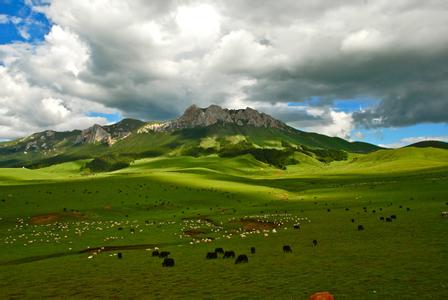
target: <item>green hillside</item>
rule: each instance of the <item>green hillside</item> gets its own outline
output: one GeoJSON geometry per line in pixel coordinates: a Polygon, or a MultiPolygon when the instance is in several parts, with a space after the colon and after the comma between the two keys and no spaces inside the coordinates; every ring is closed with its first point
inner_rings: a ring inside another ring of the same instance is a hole
{"type": "Polygon", "coordinates": [[[114,136],[119,136],[123,130],[131,130],[131,134],[124,135],[111,145],[107,145],[103,143],[73,143],[79,131],[68,133],[58,133],[51,135],[50,145],[48,138],[36,146],[40,149],[28,149],[30,141],[41,141],[41,136],[47,136],[46,132],[13,142],[5,143],[0,146],[0,167],[29,167],[36,168],[73,160],[100,157],[110,155],[130,157],[134,159],[164,155],[205,155],[213,153],[218,153],[224,149],[235,148],[236,143],[245,148],[272,148],[281,150],[287,148],[301,148],[310,150],[317,149],[330,149],[355,153],[367,153],[381,148],[367,143],[357,142],[349,142],[340,138],[330,137],[324,135],[299,131],[291,128],[287,130],[272,128],[262,128],[250,126],[239,126],[231,124],[217,124],[206,127],[190,128],[168,132],[158,132],[138,133],[137,129],[143,124],[139,121],[126,119],[115,125],[105,126],[105,130],[114,136]],[[42,149],[43,145],[49,149],[42,149]]]}
{"type": "Polygon", "coordinates": [[[414,147],[423,148],[428,147],[444,149],[448,149],[448,143],[440,141],[422,141],[406,146],[407,147],[414,147]]]}
{"type": "MultiPolygon", "coordinates": [[[[338,299],[420,299],[428,297],[443,298],[446,293],[448,246],[446,237],[447,222],[440,214],[447,209],[448,150],[429,148],[405,148],[392,150],[382,150],[366,154],[349,154],[347,160],[325,163],[300,151],[292,153],[296,163],[283,170],[257,160],[250,154],[233,157],[221,157],[217,154],[194,156],[170,155],[137,159],[126,168],[111,172],[87,174],[80,170],[92,159],[73,161],[33,170],[18,168],[0,168],[0,289],[4,298],[110,298],[119,297],[169,299],[242,298],[258,299],[273,298],[306,299],[315,291],[328,290],[338,299]],[[249,256],[247,264],[235,264],[235,259],[206,259],[206,254],[219,247],[249,256]],[[151,254],[156,247],[169,252],[176,265],[172,268],[162,268],[162,259],[151,254]],[[283,245],[291,245],[292,253],[282,252],[283,245]],[[250,247],[256,247],[256,253],[251,254],[250,247]],[[313,248],[312,240],[319,241],[313,248]]],[[[203,147],[216,145],[220,139],[203,140],[203,147]]],[[[172,142],[170,134],[156,147],[164,147],[172,142]]],[[[228,141],[238,144],[242,138],[234,137],[228,141]]]]}

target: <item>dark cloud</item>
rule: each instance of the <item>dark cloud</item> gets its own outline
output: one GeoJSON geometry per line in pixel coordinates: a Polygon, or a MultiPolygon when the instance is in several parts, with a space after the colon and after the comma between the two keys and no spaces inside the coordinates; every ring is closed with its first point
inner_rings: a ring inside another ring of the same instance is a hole
{"type": "Polygon", "coordinates": [[[0,121],[11,126],[0,125],[0,137],[39,130],[45,126],[67,128],[82,118],[83,125],[99,121],[93,118],[83,118],[87,112],[97,110],[119,111],[125,117],[131,116],[147,120],[172,119],[193,103],[204,106],[214,103],[226,106],[246,105],[269,112],[299,128],[319,129],[333,135],[346,136],[353,127],[353,121],[359,126],[372,127],[403,126],[425,122],[447,122],[448,47],[448,1],[324,0],[309,1],[287,0],[229,0],[224,1],[194,0],[172,1],[162,0],[104,1],[52,0],[49,5],[39,8],[51,21],[54,26],[41,44],[0,45],[1,81],[3,89],[0,93],[0,121]],[[380,104],[362,112],[342,113],[330,107],[334,99],[376,98],[380,104]],[[40,107],[38,118],[46,118],[45,125],[35,118],[29,107],[40,107]],[[287,102],[301,102],[310,109],[288,108],[287,102]],[[308,101],[314,97],[320,101],[308,101]]]}

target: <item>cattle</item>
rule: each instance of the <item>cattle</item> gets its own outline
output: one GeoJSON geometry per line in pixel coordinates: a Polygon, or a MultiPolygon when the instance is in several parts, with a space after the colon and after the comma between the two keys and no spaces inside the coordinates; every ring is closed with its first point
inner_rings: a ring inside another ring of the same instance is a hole
{"type": "Polygon", "coordinates": [[[224,254],[224,252],[223,248],[216,248],[215,250],[215,254],[216,253],[224,254]]]}
{"type": "Polygon", "coordinates": [[[171,252],[166,251],[162,251],[161,253],[160,251],[159,257],[163,258],[167,257],[170,253],[171,252]]]}
{"type": "Polygon", "coordinates": [[[314,240],[312,241],[313,247],[316,247],[318,243],[318,241],[316,240],[314,240]]]}
{"type": "Polygon", "coordinates": [[[176,264],[175,263],[174,259],[170,258],[165,258],[162,264],[163,267],[172,267],[176,264]]]}
{"type": "Polygon", "coordinates": [[[283,248],[283,252],[286,253],[292,253],[292,250],[290,246],[288,245],[284,245],[283,248]]]}
{"type": "Polygon", "coordinates": [[[295,230],[299,230],[300,229],[300,225],[298,224],[294,224],[293,227],[295,230]]]}
{"type": "Polygon", "coordinates": [[[240,255],[239,255],[235,261],[235,264],[246,263],[248,263],[248,259],[247,255],[243,254],[242,254],[240,255]]]}
{"type": "Polygon", "coordinates": [[[156,257],[160,256],[160,255],[159,251],[156,250],[152,252],[152,256],[154,257],[158,256],[156,257]]]}
{"type": "Polygon", "coordinates": [[[357,227],[358,231],[363,231],[364,230],[364,226],[362,225],[358,225],[358,229],[357,227]]]}
{"type": "Polygon", "coordinates": [[[381,221],[384,221],[385,219],[382,215],[380,218],[381,221]]]}
{"type": "Polygon", "coordinates": [[[391,215],[390,218],[392,219],[396,219],[397,218],[396,215],[391,215]]]}
{"type": "Polygon", "coordinates": [[[233,251],[225,251],[223,257],[224,258],[234,258],[235,256],[235,252],[233,251]]]}
{"type": "Polygon", "coordinates": [[[252,247],[250,248],[251,254],[255,254],[256,252],[256,248],[254,247],[252,247]]]}
{"type": "Polygon", "coordinates": [[[392,219],[388,217],[386,218],[386,222],[392,222],[392,219]]]}
{"type": "Polygon", "coordinates": [[[118,259],[122,259],[122,253],[120,252],[118,253],[117,254],[118,259]]]}
{"type": "Polygon", "coordinates": [[[216,259],[218,257],[216,252],[208,252],[206,256],[206,259],[216,259]]]}

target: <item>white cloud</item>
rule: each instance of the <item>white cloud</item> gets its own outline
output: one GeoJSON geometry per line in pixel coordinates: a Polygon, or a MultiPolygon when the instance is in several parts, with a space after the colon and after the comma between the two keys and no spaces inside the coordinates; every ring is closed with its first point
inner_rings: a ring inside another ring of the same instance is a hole
{"type": "Polygon", "coordinates": [[[374,29],[363,29],[350,34],[345,38],[344,38],[342,42],[341,49],[344,52],[352,53],[375,50],[379,50],[384,48],[387,43],[387,39],[383,36],[381,34],[378,30],[374,29]]]}
{"type": "MultiPolygon", "coordinates": [[[[81,118],[83,113],[95,107],[105,110],[121,111],[123,115],[145,119],[163,119],[175,117],[193,102],[204,107],[211,103],[226,105],[236,101],[247,103],[257,109],[275,112],[286,121],[300,129],[312,130],[331,135],[347,137],[353,127],[352,114],[335,111],[329,107],[287,107],[286,102],[298,102],[313,96],[321,96],[326,99],[344,99],[360,95],[381,98],[415,87],[443,86],[448,39],[446,4],[439,1],[424,2],[416,1],[307,1],[285,0],[276,1],[258,0],[254,8],[254,2],[245,0],[186,0],[182,1],[166,0],[104,0],[90,1],[68,0],[26,0],[35,11],[45,13],[54,25],[42,43],[0,45],[0,60],[3,65],[1,82],[13,82],[0,93],[8,113],[0,111],[0,117],[11,122],[3,132],[9,137],[19,134],[27,134],[48,126],[75,126],[74,120],[83,124],[96,121],[92,118],[81,118]],[[44,124],[26,112],[26,108],[41,106],[43,99],[57,99],[55,115],[48,112],[51,121],[44,124]],[[62,111],[64,106],[69,112],[58,124],[62,111]],[[413,66],[420,61],[420,67],[413,66]]],[[[434,102],[447,96],[444,90],[441,96],[427,100],[434,102]]],[[[440,111],[441,106],[427,105],[428,109],[440,111]]],[[[416,118],[410,111],[410,122],[416,118]]],[[[28,29],[24,28],[23,35],[27,37],[28,29]]],[[[8,19],[2,15],[0,21],[8,19]]],[[[382,122],[381,117],[373,116],[382,122]]]]}
{"type": "Polygon", "coordinates": [[[0,14],[0,24],[4,24],[9,23],[9,19],[8,15],[2,14],[0,14]]]}

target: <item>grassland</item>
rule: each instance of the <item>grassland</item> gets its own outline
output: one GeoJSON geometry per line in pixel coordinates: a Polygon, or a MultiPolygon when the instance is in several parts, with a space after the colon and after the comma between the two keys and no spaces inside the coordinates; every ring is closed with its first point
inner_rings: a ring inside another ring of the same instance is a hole
{"type": "Polygon", "coordinates": [[[382,150],[365,155],[353,154],[347,161],[325,164],[299,153],[295,156],[300,163],[281,170],[262,163],[247,155],[233,158],[207,157],[162,157],[139,160],[122,170],[86,176],[79,170],[86,161],[70,162],[36,170],[20,169],[0,169],[0,298],[138,298],[161,299],[189,298],[194,299],[305,299],[314,291],[329,290],[339,299],[420,299],[445,297],[448,286],[448,220],[441,218],[440,212],[448,210],[448,150],[427,148],[407,148],[391,151],[382,150]],[[205,260],[205,255],[218,247],[249,255],[249,264],[235,265],[232,259],[205,260]],[[170,252],[176,263],[174,268],[162,268],[160,259],[151,257],[150,249],[157,247],[170,252]],[[381,216],[388,217],[393,214],[398,218],[392,222],[379,221],[381,216]],[[287,244],[292,246],[293,254],[284,254],[281,247],[287,244]],[[252,246],[256,247],[256,254],[249,254],[252,246]],[[314,239],[318,240],[317,248],[311,246],[314,239]],[[117,252],[123,253],[123,260],[116,257],[117,252]],[[358,231],[357,225],[363,225],[366,230],[358,231]],[[292,229],[298,222],[301,230],[292,229]],[[125,249],[131,245],[142,245],[131,249],[125,249]]]}

